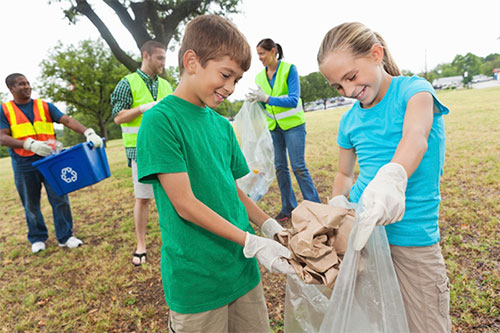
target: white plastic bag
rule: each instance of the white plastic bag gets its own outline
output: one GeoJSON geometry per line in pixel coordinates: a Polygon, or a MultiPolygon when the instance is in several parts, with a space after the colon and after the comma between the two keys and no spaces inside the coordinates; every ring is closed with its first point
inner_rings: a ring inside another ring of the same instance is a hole
{"type": "MultiPolygon", "coordinates": [[[[356,220],[350,235],[347,251],[344,256],[326,314],[320,328],[320,333],[339,332],[368,332],[372,333],[383,332],[409,332],[405,310],[396,274],[393,265],[386,233],[384,226],[376,226],[365,247],[360,251],[355,251],[352,244],[352,240],[358,231],[359,225],[356,220]]],[[[356,215],[358,218],[360,206],[356,215]]]]}
{"type": "Polygon", "coordinates": [[[245,101],[241,109],[235,117],[234,122],[235,130],[240,142],[240,147],[242,151],[250,170],[249,174],[237,180],[238,185],[255,203],[267,192],[275,177],[274,160],[274,151],[271,134],[268,129],[267,121],[263,112],[262,106],[258,103],[252,103],[245,101]]]}

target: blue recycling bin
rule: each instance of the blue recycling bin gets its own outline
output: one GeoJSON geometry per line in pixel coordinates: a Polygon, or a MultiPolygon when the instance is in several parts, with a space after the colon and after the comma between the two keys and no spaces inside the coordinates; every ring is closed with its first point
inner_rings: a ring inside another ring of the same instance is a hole
{"type": "Polygon", "coordinates": [[[96,183],[110,176],[110,171],[104,146],[95,149],[91,143],[81,143],[54,155],[51,155],[33,163],[47,180],[59,196],[69,193],[96,183]]]}

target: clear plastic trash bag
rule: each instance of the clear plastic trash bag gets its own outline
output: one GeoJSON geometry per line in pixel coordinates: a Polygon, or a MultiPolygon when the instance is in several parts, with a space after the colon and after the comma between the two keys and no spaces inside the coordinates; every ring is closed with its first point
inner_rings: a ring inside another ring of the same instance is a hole
{"type": "Polygon", "coordinates": [[[255,203],[267,192],[275,177],[274,158],[274,151],[271,134],[268,129],[267,121],[262,106],[258,103],[252,103],[245,101],[237,115],[235,117],[233,125],[234,125],[236,134],[240,142],[240,147],[250,169],[249,174],[237,180],[238,185],[255,203]]]}
{"type": "Polygon", "coordinates": [[[287,276],[285,301],[284,328],[284,332],[319,332],[320,326],[328,307],[330,297],[332,290],[323,285],[307,284],[302,281],[296,274],[287,276]]]}
{"type": "Polygon", "coordinates": [[[384,227],[379,226],[375,228],[366,245],[361,251],[355,251],[352,245],[352,240],[358,231],[359,205],[355,222],[349,238],[349,242],[331,296],[329,300],[326,286],[308,285],[304,283],[297,277],[288,276],[287,281],[285,304],[285,332],[319,332],[323,333],[338,332],[367,332],[371,333],[384,332],[409,332],[405,309],[391,257],[389,245],[384,227]]]}

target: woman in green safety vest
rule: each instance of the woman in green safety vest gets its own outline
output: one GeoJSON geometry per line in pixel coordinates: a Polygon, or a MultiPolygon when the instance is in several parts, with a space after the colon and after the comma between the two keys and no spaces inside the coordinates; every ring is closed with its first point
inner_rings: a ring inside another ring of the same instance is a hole
{"type": "Polygon", "coordinates": [[[282,208],[279,214],[274,218],[281,223],[289,218],[293,209],[298,205],[292,187],[286,152],[288,151],[291,165],[304,199],[309,201],[320,202],[320,200],[305,162],[305,141],[306,136],[305,119],[300,93],[300,84],[298,72],[294,65],[281,61],[283,54],[282,47],[271,39],[267,38],[260,41],[257,45],[257,52],[260,60],[265,67],[256,77],[257,89],[250,92],[246,97],[250,101],[264,103],[266,116],[271,133],[275,152],[275,164],[277,180],[281,195],[282,208]]]}

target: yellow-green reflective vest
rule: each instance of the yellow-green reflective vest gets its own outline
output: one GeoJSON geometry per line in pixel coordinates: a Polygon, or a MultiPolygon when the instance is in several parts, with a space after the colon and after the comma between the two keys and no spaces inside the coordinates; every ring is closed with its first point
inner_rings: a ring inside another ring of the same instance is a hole
{"type": "MultiPolygon", "coordinates": [[[[286,130],[300,125],[305,122],[305,118],[301,100],[299,97],[298,105],[294,108],[289,108],[276,106],[272,106],[267,103],[265,112],[268,123],[269,130],[274,130],[276,127],[276,123],[278,123],[281,129],[286,130]]],[[[277,97],[285,95],[288,95],[288,88],[287,79],[292,65],[286,62],[280,61],[277,71],[273,87],[270,86],[265,69],[258,74],[255,80],[256,84],[262,88],[264,92],[271,96],[277,97]]]]}
{"type": "MultiPolygon", "coordinates": [[[[128,80],[131,89],[133,100],[131,108],[137,107],[141,105],[155,101],[144,80],[135,72],[124,77],[128,80]]],[[[142,120],[142,114],[129,122],[121,124],[123,142],[125,147],[136,147],[137,136],[142,120]]],[[[158,77],[158,86],[157,101],[159,101],[168,95],[172,94],[172,89],[169,83],[164,79],[158,77]]]]}

